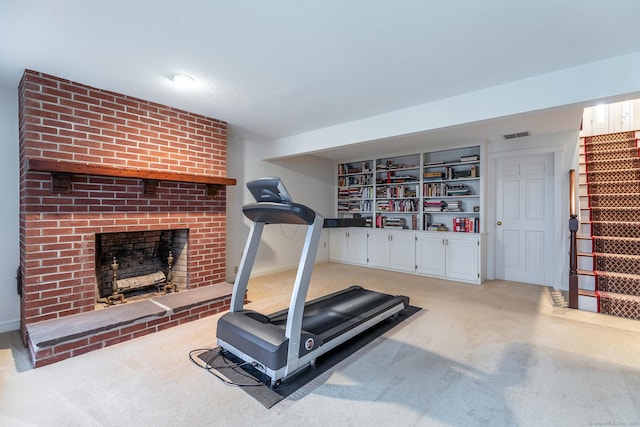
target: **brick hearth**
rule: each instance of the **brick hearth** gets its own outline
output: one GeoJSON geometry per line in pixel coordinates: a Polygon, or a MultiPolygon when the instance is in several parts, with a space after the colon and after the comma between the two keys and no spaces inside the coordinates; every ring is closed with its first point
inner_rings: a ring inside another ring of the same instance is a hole
{"type": "MultiPolygon", "coordinates": [[[[187,288],[192,289],[224,283],[226,246],[226,192],[223,186],[211,195],[201,177],[226,177],[226,122],[27,70],[19,86],[20,163],[20,265],[22,272],[21,329],[25,343],[30,343],[27,326],[94,311],[96,299],[95,235],[102,233],[181,229],[189,229],[187,288]],[[157,180],[152,192],[147,192],[142,180],[134,177],[110,176],[75,173],[62,175],[30,168],[28,163],[42,160],[118,169],[163,172],[197,177],[191,182],[157,180]],[[58,185],[60,180],[70,182],[68,190],[58,185]]],[[[73,343],[68,343],[63,353],[47,352],[46,357],[32,353],[33,363],[37,366],[72,356],[73,343]]],[[[93,342],[92,349],[133,337],[129,334],[93,342]]],[[[229,308],[221,305],[205,312],[211,314],[229,308]]]]}

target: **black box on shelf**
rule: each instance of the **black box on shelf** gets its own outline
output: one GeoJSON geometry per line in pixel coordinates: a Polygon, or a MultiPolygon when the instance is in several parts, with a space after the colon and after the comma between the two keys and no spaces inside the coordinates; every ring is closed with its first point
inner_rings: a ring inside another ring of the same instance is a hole
{"type": "Polygon", "coordinates": [[[325,228],[351,227],[366,227],[366,218],[325,218],[323,226],[325,228]]]}

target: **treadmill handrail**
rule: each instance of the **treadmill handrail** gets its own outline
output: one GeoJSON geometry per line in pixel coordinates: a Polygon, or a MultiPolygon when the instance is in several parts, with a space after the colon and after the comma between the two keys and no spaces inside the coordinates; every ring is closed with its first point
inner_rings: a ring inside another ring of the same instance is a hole
{"type": "Polygon", "coordinates": [[[288,374],[296,371],[299,365],[299,353],[304,309],[313,268],[324,222],[324,218],[317,213],[314,221],[308,228],[292,293],[290,302],[285,331],[285,335],[289,340],[287,367],[286,372],[288,374]]]}

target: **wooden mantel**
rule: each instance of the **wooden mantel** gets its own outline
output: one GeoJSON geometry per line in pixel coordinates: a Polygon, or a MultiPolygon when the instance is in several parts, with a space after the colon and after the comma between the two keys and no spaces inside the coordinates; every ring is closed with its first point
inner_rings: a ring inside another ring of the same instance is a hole
{"type": "Polygon", "coordinates": [[[236,185],[236,180],[232,178],[162,171],[126,168],[93,164],[35,158],[30,158],[27,164],[27,170],[37,172],[51,172],[54,178],[53,189],[60,191],[69,191],[70,179],[72,174],[142,179],[145,184],[145,194],[153,194],[156,181],[166,181],[207,184],[207,195],[214,197],[220,187],[232,185],[236,185]]]}

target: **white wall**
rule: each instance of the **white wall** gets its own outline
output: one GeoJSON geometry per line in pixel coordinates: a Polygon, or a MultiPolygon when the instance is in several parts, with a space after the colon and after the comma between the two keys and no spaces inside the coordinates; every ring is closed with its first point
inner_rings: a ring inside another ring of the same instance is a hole
{"type": "MultiPolygon", "coordinates": [[[[243,140],[230,135],[227,148],[227,176],[237,180],[237,186],[227,187],[227,281],[233,281],[235,276],[234,268],[239,265],[251,224],[242,213],[242,205],[255,201],[246,188],[246,182],[258,178],[268,176],[277,176],[282,179],[294,201],[307,205],[325,217],[333,216],[335,209],[335,166],[333,162],[313,156],[300,156],[278,161],[265,161],[264,143],[243,140]]],[[[307,227],[299,225],[271,225],[265,227],[261,243],[251,275],[258,275],[297,268],[307,227]]],[[[328,261],[328,233],[324,230],[315,262],[328,261]]]]}
{"type": "Polygon", "coordinates": [[[2,244],[0,246],[0,271],[5,279],[0,282],[0,333],[19,329],[19,297],[16,290],[16,272],[19,265],[19,169],[18,146],[18,112],[17,89],[11,89],[0,87],[0,143],[2,147],[2,156],[0,156],[0,175],[2,179],[2,200],[0,204],[0,222],[3,226],[2,244]]]}

